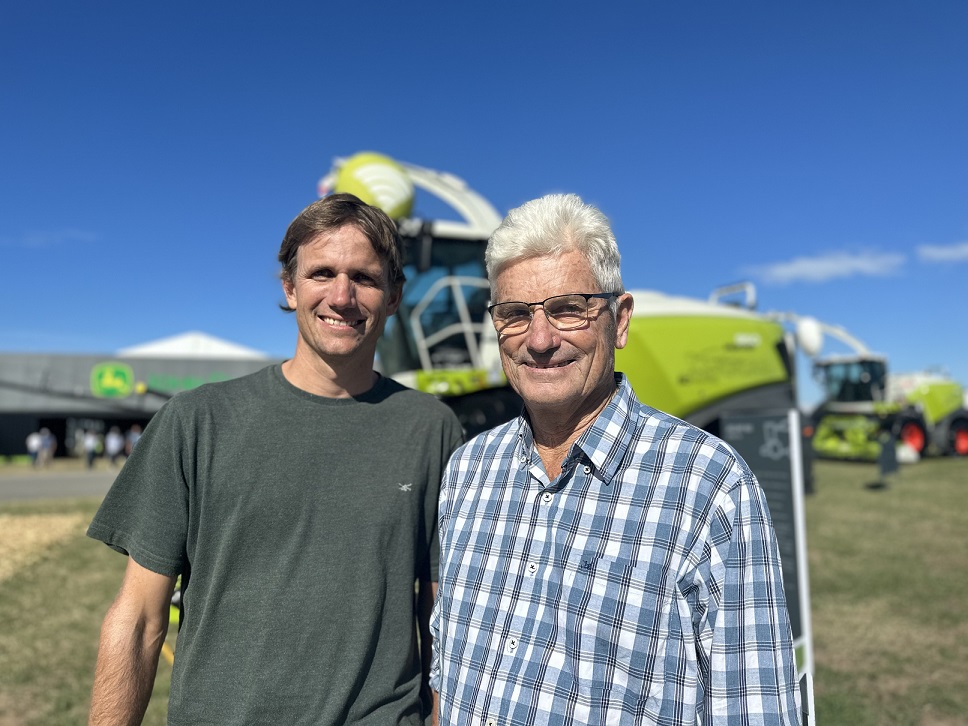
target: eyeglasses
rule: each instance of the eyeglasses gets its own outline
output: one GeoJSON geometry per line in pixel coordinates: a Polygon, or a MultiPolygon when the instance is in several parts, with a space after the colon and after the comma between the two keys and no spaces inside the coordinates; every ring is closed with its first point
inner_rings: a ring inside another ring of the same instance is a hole
{"type": "Polygon", "coordinates": [[[542,307],[550,323],[559,330],[570,330],[579,328],[587,323],[591,299],[609,299],[618,297],[621,293],[577,293],[553,296],[539,302],[528,303],[514,301],[492,304],[487,309],[498,332],[507,335],[519,334],[528,330],[533,319],[533,310],[537,307],[542,307]]]}

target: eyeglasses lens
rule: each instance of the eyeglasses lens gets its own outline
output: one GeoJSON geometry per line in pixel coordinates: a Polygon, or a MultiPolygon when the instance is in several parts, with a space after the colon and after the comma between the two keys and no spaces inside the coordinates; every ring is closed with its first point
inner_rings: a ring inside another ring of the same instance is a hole
{"type": "Polygon", "coordinates": [[[552,297],[531,306],[524,303],[514,302],[499,304],[494,307],[492,313],[497,330],[504,333],[511,334],[524,331],[530,326],[532,319],[532,307],[541,306],[551,323],[561,330],[567,330],[580,327],[587,321],[588,303],[584,296],[572,294],[552,297]]]}

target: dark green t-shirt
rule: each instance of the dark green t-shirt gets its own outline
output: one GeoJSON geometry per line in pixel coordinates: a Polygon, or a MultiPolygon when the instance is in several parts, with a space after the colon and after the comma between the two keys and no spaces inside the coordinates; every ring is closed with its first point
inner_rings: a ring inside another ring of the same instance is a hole
{"type": "Polygon", "coordinates": [[[419,659],[415,643],[414,579],[437,580],[436,504],[443,467],[463,436],[455,415],[436,399],[383,378],[364,396],[330,400],[307,393],[287,383],[278,364],[243,378],[205,386],[176,396],[157,413],[96,514],[87,534],[128,555],[144,567],[165,575],[183,575],[183,610],[169,704],[170,724],[365,724],[421,723],[419,659]]]}

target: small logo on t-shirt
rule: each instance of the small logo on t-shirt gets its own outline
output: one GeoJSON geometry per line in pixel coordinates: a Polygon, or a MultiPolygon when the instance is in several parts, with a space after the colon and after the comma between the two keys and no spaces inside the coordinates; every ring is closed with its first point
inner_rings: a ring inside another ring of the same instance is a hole
{"type": "Polygon", "coordinates": [[[398,486],[401,491],[407,492],[411,492],[413,484],[411,483],[398,483],[398,486]]]}

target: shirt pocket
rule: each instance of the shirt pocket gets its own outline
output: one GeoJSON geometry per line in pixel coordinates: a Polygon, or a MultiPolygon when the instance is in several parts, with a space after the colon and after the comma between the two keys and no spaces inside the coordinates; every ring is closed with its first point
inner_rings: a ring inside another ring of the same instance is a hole
{"type": "Polygon", "coordinates": [[[660,577],[650,577],[649,566],[636,566],[627,561],[603,559],[591,561],[579,559],[568,563],[565,574],[565,641],[566,659],[581,690],[587,693],[611,692],[609,700],[618,699],[633,704],[662,692],[663,665],[672,599],[667,583],[660,577]]]}

